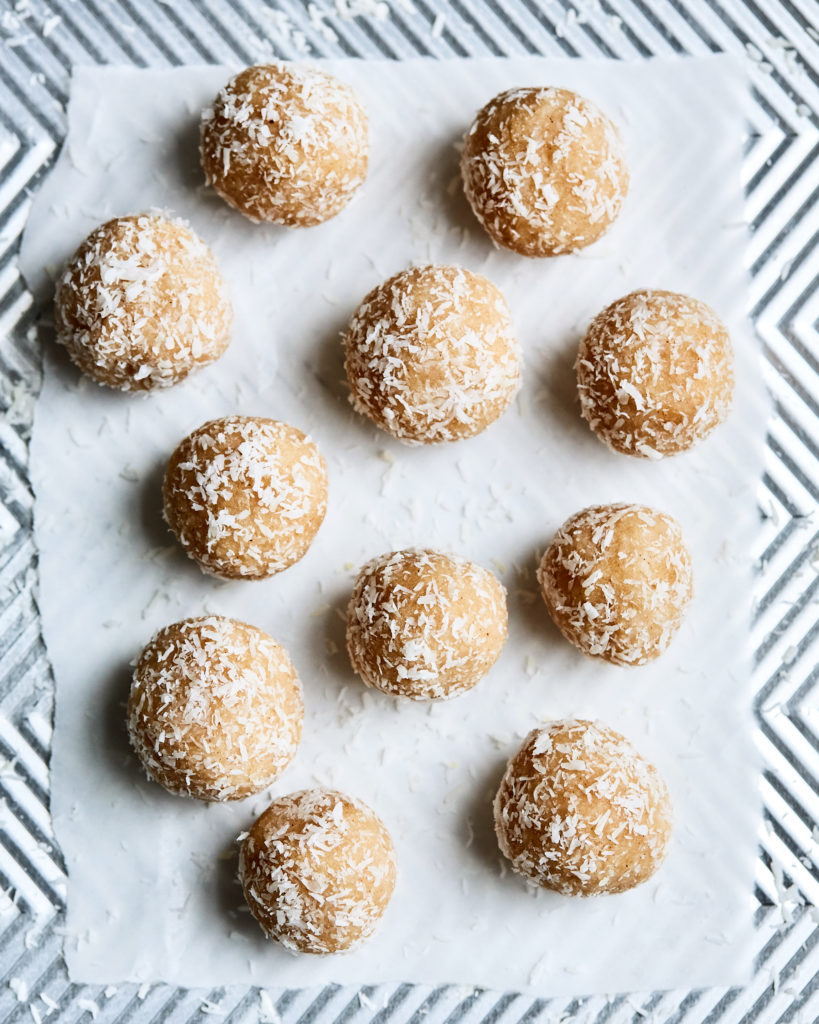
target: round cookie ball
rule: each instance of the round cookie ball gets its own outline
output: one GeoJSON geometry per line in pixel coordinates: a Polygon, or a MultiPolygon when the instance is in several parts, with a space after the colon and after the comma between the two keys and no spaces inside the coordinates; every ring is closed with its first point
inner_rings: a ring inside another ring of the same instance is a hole
{"type": "Polygon", "coordinates": [[[702,301],[664,290],[640,290],[609,304],[593,321],[580,346],[575,368],[582,414],[598,437],[616,452],[655,459],[683,451],[706,436],[727,417],[731,407],[734,387],[733,350],[728,332],[713,310],[702,301]]]}
{"type": "Polygon", "coordinates": [[[392,840],[384,825],[365,804],[333,790],[310,789],[277,799],[262,813],[243,840],[240,852],[239,875],[249,909],[267,935],[293,951],[324,954],[351,950],[372,934],[392,897],[396,874],[396,860],[392,840]]]}
{"type": "Polygon", "coordinates": [[[568,90],[555,88],[517,88],[497,95],[477,115],[465,139],[461,167],[466,197],[481,224],[496,244],[528,257],[545,257],[574,252],[598,240],[617,217],[628,190],[629,178],[619,136],[613,124],[592,102],[568,90]]]}
{"type": "Polygon", "coordinates": [[[599,723],[580,720],[562,720],[532,731],[508,764],[494,803],[495,828],[501,852],[511,861],[513,869],[541,887],[569,895],[585,896],[626,891],[646,881],[659,867],[665,858],[672,832],[672,809],[667,787],[654,766],[645,761],[622,735],[599,723]]]}
{"type": "Polygon", "coordinates": [[[507,637],[507,613],[504,587],[491,572],[463,558],[427,550],[404,550],[383,555],[366,564],[358,575],[347,612],[347,646],[352,666],[366,684],[389,694],[417,700],[448,699],[473,688],[498,659],[507,637]]]}
{"type": "Polygon", "coordinates": [[[127,716],[129,738],[149,778],[172,793],[208,801],[238,800],[266,789],[292,760],[300,740],[304,713],[300,681],[285,650],[265,632],[237,620],[216,616],[186,619],[158,631],[137,660],[129,696],[127,716]]]}
{"type": "Polygon", "coordinates": [[[368,118],[351,87],[322,70],[279,64],[249,67],[230,80],[202,116],[200,136],[201,161],[207,181],[225,201],[254,222],[265,221],[291,226],[311,226],[327,220],[342,210],[365,179],[368,166],[368,118]]]}
{"type": "Polygon", "coordinates": [[[55,335],[79,369],[99,383],[128,392],[173,386],[194,370],[218,359],[229,345],[233,317],[226,287],[209,247],[182,221],[155,214],[141,214],[112,219],[94,230],[74,254],[58,281],[55,300],[55,335]]]}
{"type": "Polygon", "coordinates": [[[396,438],[411,444],[453,441],[480,433],[509,407],[520,385],[520,357],[509,311],[501,292],[487,279],[456,266],[421,266],[397,274],[369,293],[353,316],[345,341],[345,364],[353,407],[396,438]]]}
{"type": "Polygon", "coordinates": [[[549,614],[564,636],[584,653],[618,665],[643,665],[662,654],[679,628],[692,595],[692,562],[678,523],[671,516],[645,506],[626,504],[587,507],[570,518],[561,526],[541,560],[537,576],[549,614]]]}
{"type": "Polygon", "coordinates": [[[186,437],[172,454],[165,475],[163,489],[164,518],[187,553],[206,573],[225,578],[262,579],[288,568],[304,556],[321,525],[327,509],[327,475],[325,462],[314,443],[295,427],[270,419],[233,416],[208,422],[186,437]]]}

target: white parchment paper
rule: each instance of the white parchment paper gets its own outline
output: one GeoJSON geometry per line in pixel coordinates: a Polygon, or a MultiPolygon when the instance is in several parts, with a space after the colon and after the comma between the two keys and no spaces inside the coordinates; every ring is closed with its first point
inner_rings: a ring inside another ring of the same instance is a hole
{"type": "Polygon", "coordinates": [[[235,307],[235,339],[225,358],[173,390],[143,398],[112,393],[83,380],[50,340],[32,447],[43,628],[58,688],[52,771],[54,824],[69,868],[67,959],[72,978],[83,981],[159,980],[193,986],[235,983],[292,986],[333,982],[454,982],[551,994],[736,984],[747,977],[757,802],[749,704],[750,557],[766,410],[756,345],[746,322],[740,173],[743,81],[728,58],[610,64],[530,59],[440,62],[329,62],[329,68],[357,87],[371,114],[372,172],[359,197],[338,218],[316,229],[290,231],[247,223],[203,188],[197,157],[197,114],[229,75],[220,67],[148,71],[79,68],[73,79],[67,145],[33,207],[24,246],[24,267],[40,296],[48,295],[54,270],[98,221],[156,206],[182,214],[211,245],[231,285],[235,307]],[[394,835],[401,869],[397,890],[376,939],[352,955],[295,958],[266,940],[240,904],[234,838],[267,803],[267,795],[232,806],[205,806],[170,796],[143,779],[126,743],[122,716],[132,660],[157,627],[203,610],[238,616],[269,631],[289,649],[304,682],[307,716],[301,749],[273,793],[326,783],[360,796],[378,811],[394,835]],[[373,429],[346,405],[339,333],[367,289],[412,261],[454,261],[490,276],[508,296],[525,356],[525,383],[517,404],[483,436],[452,446],[408,449],[373,429]],[[668,862],[650,884],[625,895],[583,901],[532,890],[502,866],[492,829],[491,800],[506,760],[532,725],[564,714],[599,718],[626,733],[668,778],[676,809],[676,832],[668,862]],[[631,194],[612,233],[581,255],[536,262],[493,250],[468,210],[458,184],[456,144],[477,108],[503,87],[549,83],[575,88],[599,103],[623,127],[632,174],[631,194]],[[732,329],[738,360],[737,404],[730,421],[694,452],[655,464],[612,454],[593,437],[577,413],[572,365],[580,333],[602,305],[640,285],[685,290],[713,304],[732,329]],[[268,582],[221,583],[207,578],[176,548],[160,517],[160,483],[166,459],[180,438],[207,418],[235,412],[277,417],[310,431],[329,461],[331,496],[327,520],[303,562],[268,582]],[[496,569],[509,589],[510,636],[501,660],[476,690],[446,705],[401,704],[363,688],[345,659],[342,614],[356,568],[373,555],[408,544],[454,550],[496,569]],[[651,503],[678,516],[694,556],[697,598],[670,652],[651,667],[624,671],[583,658],[556,633],[536,593],[535,560],[563,519],[586,504],[618,500],[651,503]]]}

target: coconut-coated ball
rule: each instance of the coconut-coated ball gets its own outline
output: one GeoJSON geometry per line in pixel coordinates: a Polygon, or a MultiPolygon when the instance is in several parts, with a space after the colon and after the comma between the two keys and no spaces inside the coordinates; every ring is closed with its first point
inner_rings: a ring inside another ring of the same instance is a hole
{"type": "Polygon", "coordinates": [[[461,162],[465,194],[478,220],[496,244],[528,257],[545,257],[574,252],[596,241],[617,218],[628,190],[629,178],[619,135],[611,121],[590,101],[566,89],[535,87],[513,89],[499,94],[478,113],[466,137],[461,162]]]}
{"type": "Polygon", "coordinates": [[[225,578],[261,579],[282,571],[303,557],[322,523],[327,509],[327,475],[325,462],[316,445],[297,428],[271,419],[233,416],[207,422],[185,438],[171,455],[163,483],[164,518],[189,556],[196,560],[204,572],[225,578]]]}
{"type": "Polygon", "coordinates": [[[639,290],[613,302],[594,319],[579,349],[576,364],[577,382],[582,414],[598,437],[616,452],[656,459],[681,452],[708,435],[730,413],[734,389],[734,358],[729,334],[715,312],[705,303],[681,294],[660,290],[639,290]]]}
{"type": "Polygon", "coordinates": [[[200,135],[201,160],[207,181],[225,201],[253,221],[266,221],[289,226],[315,226],[339,213],[364,181],[368,165],[368,118],[351,87],[325,71],[288,64],[272,64],[248,67],[229,81],[202,115],[200,135]]]}
{"type": "Polygon", "coordinates": [[[628,740],[603,724],[580,720],[562,720],[532,731],[508,764],[494,802],[495,829],[502,853],[511,861],[514,870],[541,887],[569,895],[585,896],[626,891],[648,880],[664,861],[672,834],[672,807],[667,787],[655,767],[643,759],[628,740]]]}
{"type": "Polygon", "coordinates": [[[367,295],[353,317],[345,339],[345,363],[353,407],[395,437],[410,444],[452,441],[478,434],[503,413],[511,403],[520,385],[520,356],[509,310],[498,288],[484,277],[456,266],[420,266],[395,275],[367,295]]]}
{"type": "Polygon", "coordinates": [[[662,655],[681,624],[692,594],[692,562],[679,525],[672,516],[645,506],[622,503],[585,508],[562,524],[539,564],[538,579],[549,614],[564,636],[583,652],[617,665],[642,665],[662,655]]]}
{"type": "Polygon", "coordinates": [[[227,290],[210,248],[181,220],[155,214],[140,214],[113,219],[93,230],[69,261],[58,282],[55,300],[56,336],[78,368],[99,383],[128,392],[173,386],[194,370],[216,360],[228,347],[232,325],[232,312],[227,290]]]}
{"type": "Polygon", "coordinates": [[[389,902],[395,885],[396,863],[394,847],[388,831],[372,810],[360,801],[333,790],[311,789],[278,798],[262,813],[243,840],[240,851],[239,875],[249,909],[267,935],[293,951],[318,954],[341,952],[355,948],[373,933],[389,902]]]}
{"type": "Polygon", "coordinates": [[[139,655],[133,676],[127,714],[129,738],[148,776],[172,793],[208,801],[238,800],[266,789],[292,760],[300,740],[304,713],[300,681],[287,653],[274,639],[253,626],[229,618],[212,616],[186,619],[161,629],[139,655]]]}
{"type": "Polygon", "coordinates": [[[507,613],[504,587],[491,572],[465,559],[428,550],[404,550],[380,556],[367,564],[359,573],[347,611],[347,646],[352,666],[366,684],[389,694],[420,700],[454,697],[474,687],[488,672],[499,656],[507,638],[507,613]]]}

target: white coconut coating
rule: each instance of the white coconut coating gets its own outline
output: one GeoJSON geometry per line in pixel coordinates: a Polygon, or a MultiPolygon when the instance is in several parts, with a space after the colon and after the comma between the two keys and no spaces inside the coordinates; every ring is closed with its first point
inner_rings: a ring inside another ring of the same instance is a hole
{"type": "Polygon", "coordinates": [[[152,214],[141,214],[113,219],[95,229],[80,246],[59,278],[55,300],[55,322],[57,338],[79,369],[99,383],[126,391],[170,387],[194,370],[216,360],[228,347],[232,325],[232,313],[226,287],[211,251],[183,220],[152,214]]]}
{"type": "Polygon", "coordinates": [[[258,818],[241,844],[239,875],[249,908],[267,935],[293,951],[318,954],[341,952],[355,948],[372,934],[392,897],[396,876],[395,850],[387,829],[366,804],[332,790],[310,789],[279,798],[258,818]]]}
{"type": "Polygon", "coordinates": [[[590,101],[566,89],[535,87],[511,89],[496,96],[478,113],[466,137],[461,162],[465,194],[478,220],[496,244],[529,257],[544,257],[574,252],[596,241],[617,218],[628,190],[629,178],[618,132],[610,120],[590,101]]]}
{"type": "Polygon", "coordinates": [[[645,761],[622,735],[599,723],[580,720],[562,720],[531,732],[516,755],[510,760],[494,802],[495,829],[502,853],[511,861],[514,870],[541,887],[569,895],[585,896],[626,891],[646,881],[657,870],[666,856],[672,832],[672,809],[667,787],[654,766],[645,761]]]}
{"type": "Polygon", "coordinates": [[[678,523],[671,516],[645,506],[621,503],[586,508],[568,519],[558,531],[539,564],[538,579],[549,614],[564,636],[585,653],[619,665],[642,665],[662,655],[681,624],[692,594],[692,562],[678,523]]]}
{"type": "Polygon", "coordinates": [[[359,573],[347,611],[347,646],[352,666],[366,684],[387,693],[419,700],[452,698],[474,687],[488,672],[501,653],[507,634],[507,612],[504,588],[492,573],[467,559],[426,550],[404,550],[383,555],[369,562],[359,573]]]}
{"type": "Polygon", "coordinates": [[[394,276],[368,294],[353,317],[345,339],[345,365],[354,408],[400,440],[410,444],[452,441],[478,434],[509,407],[520,385],[520,356],[509,310],[500,291],[487,279],[456,266],[418,266],[394,276]]]}
{"type": "Polygon", "coordinates": [[[164,518],[189,556],[195,559],[205,572],[226,578],[260,579],[284,570],[304,556],[323,521],[327,506],[327,475],[325,462],[314,443],[296,428],[271,419],[233,416],[207,422],[184,439],[171,455],[163,482],[164,518]]]}
{"type": "Polygon", "coordinates": [[[183,620],[160,630],[142,651],[134,671],[127,711],[129,738],[148,776],[172,793],[209,801],[237,800],[262,791],[276,779],[294,756],[301,736],[304,710],[299,679],[285,650],[265,632],[245,623],[224,617],[212,616],[183,620]]]}
{"type": "Polygon", "coordinates": [[[366,177],[368,162],[368,118],[351,87],[324,71],[286,63],[249,67],[230,80],[202,116],[200,140],[201,157],[206,180],[226,202],[254,221],[268,221],[291,226],[312,226],[333,217],[347,204],[366,177]]]}
{"type": "Polygon", "coordinates": [[[730,412],[734,388],[734,358],[729,334],[715,312],[703,302],[681,294],[656,289],[636,291],[610,304],[595,318],[579,348],[576,369],[581,412],[593,430],[613,451],[655,459],[681,452],[708,435],[730,412]]]}

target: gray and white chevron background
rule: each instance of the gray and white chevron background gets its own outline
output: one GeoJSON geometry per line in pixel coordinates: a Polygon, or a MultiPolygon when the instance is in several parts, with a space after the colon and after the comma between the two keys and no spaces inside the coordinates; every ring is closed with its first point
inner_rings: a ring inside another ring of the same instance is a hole
{"type": "Polygon", "coordinates": [[[819,0],[288,0],[0,0],[0,910],[0,1014],[7,1021],[113,1022],[270,1021],[291,1024],[553,1024],[560,1022],[709,1024],[748,1021],[813,1024],[819,1016],[819,427],[819,0]],[[754,708],[764,768],[756,886],[757,961],[754,979],[747,988],[534,1001],[514,994],[452,987],[391,986],[267,992],[235,988],[192,991],[163,986],[81,986],[69,983],[61,957],[65,875],[49,817],[49,758],[53,686],[36,612],[37,560],[31,537],[32,497],[27,478],[28,441],[41,368],[33,325],[38,314],[18,270],[17,251],[31,196],[54,160],[64,133],[70,69],[77,63],[109,63],[145,66],[349,55],[398,59],[422,54],[441,57],[539,53],[552,56],[629,58],[718,51],[741,54],[748,62],[754,97],[744,169],[750,239],[751,310],[764,350],[764,371],[776,405],[767,440],[767,471],[760,485],[759,572],[753,638],[756,655],[754,708]]]}

